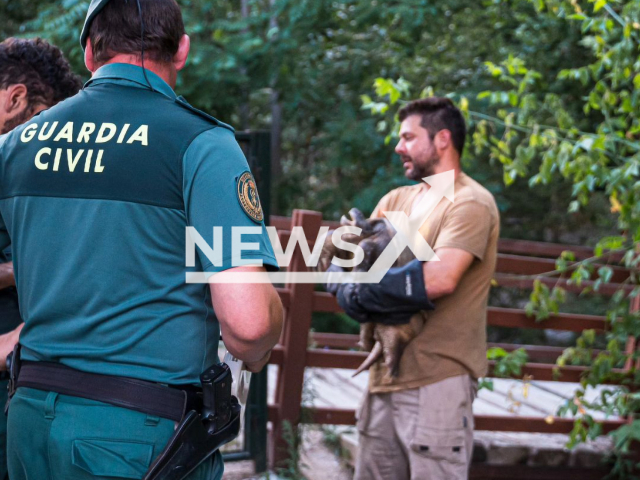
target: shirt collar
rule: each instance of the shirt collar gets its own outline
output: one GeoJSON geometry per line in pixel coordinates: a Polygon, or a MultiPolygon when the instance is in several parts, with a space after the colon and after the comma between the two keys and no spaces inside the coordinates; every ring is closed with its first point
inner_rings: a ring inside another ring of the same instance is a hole
{"type": "Polygon", "coordinates": [[[148,69],[145,69],[148,82],[145,78],[142,67],[136,65],[120,63],[115,63],[102,66],[95,72],[90,80],[85,84],[85,88],[95,84],[108,83],[125,83],[135,87],[148,89],[150,83],[153,89],[172,99],[176,99],[177,96],[171,87],[160,77],[148,69]]]}

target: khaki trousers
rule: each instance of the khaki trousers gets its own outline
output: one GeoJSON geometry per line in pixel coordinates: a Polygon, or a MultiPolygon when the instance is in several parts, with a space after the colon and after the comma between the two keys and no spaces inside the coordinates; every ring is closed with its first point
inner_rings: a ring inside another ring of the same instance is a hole
{"type": "Polygon", "coordinates": [[[371,394],[367,392],[357,414],[358,419],[359,443],[354,480],[467,480],[473,445],[473,420],[472,405],[477,393],[477,382],[466,375],[447,378],[442,381],[419,388],[381,394],[371,394]]]}

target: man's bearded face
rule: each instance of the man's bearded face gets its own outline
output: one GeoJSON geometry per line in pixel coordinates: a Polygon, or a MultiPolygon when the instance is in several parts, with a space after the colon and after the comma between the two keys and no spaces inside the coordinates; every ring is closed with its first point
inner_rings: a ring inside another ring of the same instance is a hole
{"type": "Polygon", "coordinates": [[[20,104],[12,109],[8,109],[7,104],[10,103],[10,94],[9,89],[0,89],[0,134],[6,134],[18,126],[28,121],[34,114],[34,108],[24,102],[24,108],[20,104]]]}
{"type": "Polygon", "coordinates": [[[400,131],[400,140],[395,150],[400,156],[405,172],[405,176],[409,179],[419,181],[423,178],[435,174],[435,170],[440,160],[438,153],[428,131],[421,124],[421,116],[417,115],[411,115],[405,119],[402,123],[400,131]]]}
{"type": "Polygon", "coordinates": [[[0,111],[0,135],[8,133],[15,128],[20,125],[27,122],[33,115],[31,109],[24,109],[13,116],[5,119],[0,111]]]}

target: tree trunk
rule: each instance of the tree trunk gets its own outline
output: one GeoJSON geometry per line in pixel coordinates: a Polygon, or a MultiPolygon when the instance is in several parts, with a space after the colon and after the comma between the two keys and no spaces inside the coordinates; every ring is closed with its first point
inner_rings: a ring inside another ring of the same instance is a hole
{"type": "MultiPolygon", "coordinates": [[[[248,80],[243,82],[242,91],[242,103],[240,107],[240,121],[242,130],[248,130],[250,127],[250,93],[248,84],[248,80]]],[[[241,0],[241,15],[243,19],[247,19],[249,16],[249,0],[241,0]]],[[[243,79],[247,79],[248,72],[246,67],[242,65],[240,72],[243,79]]],[[[249,29],[245,29],[246,32],[249,29]]]]}
{"type": "MultiPolygon", "coordinates": [[[[280,100],[280,93],[277,88],[278,75],[276,70],[271,81],[271,115],[272,119],[271,124],[271,163],[272,183],[276,186],[279,182],[282,175],[281,150],[282,132],[282,104],[280,100]]],[[[271,15],[269,25],[269,29],[277,28],[278,24],[275,12],[276,0],[270,0],[271,15]]],[[[273,36],[271,42],[275,41],[276,36],[273,36]]]]}

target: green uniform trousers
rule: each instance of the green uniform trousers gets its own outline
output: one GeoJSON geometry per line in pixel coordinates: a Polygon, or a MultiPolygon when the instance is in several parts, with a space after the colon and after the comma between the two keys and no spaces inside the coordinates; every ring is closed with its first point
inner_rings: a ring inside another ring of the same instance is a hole
{"type": "Polygon", "coordinates": [[[7,387],[8,385],[8,380],[0,380],[0,480],[8,480],[7,469],[7,419],[4,413],[4,407],[6,403],[8,395],[7,387]]]}
{"type": "MultiPolygon", "coordinates": [[[[8,467],[10,480],[38,480],[141,479],[152,462],[162,450],[173,433],[175,425],[172,421],[95,401],[27,388],[19,388],[11,402],[8,419],[8,467]]],[[[190,474],[187,480],[221,480],[223,472],[222,460],[219,452],[190,474]]]]}

